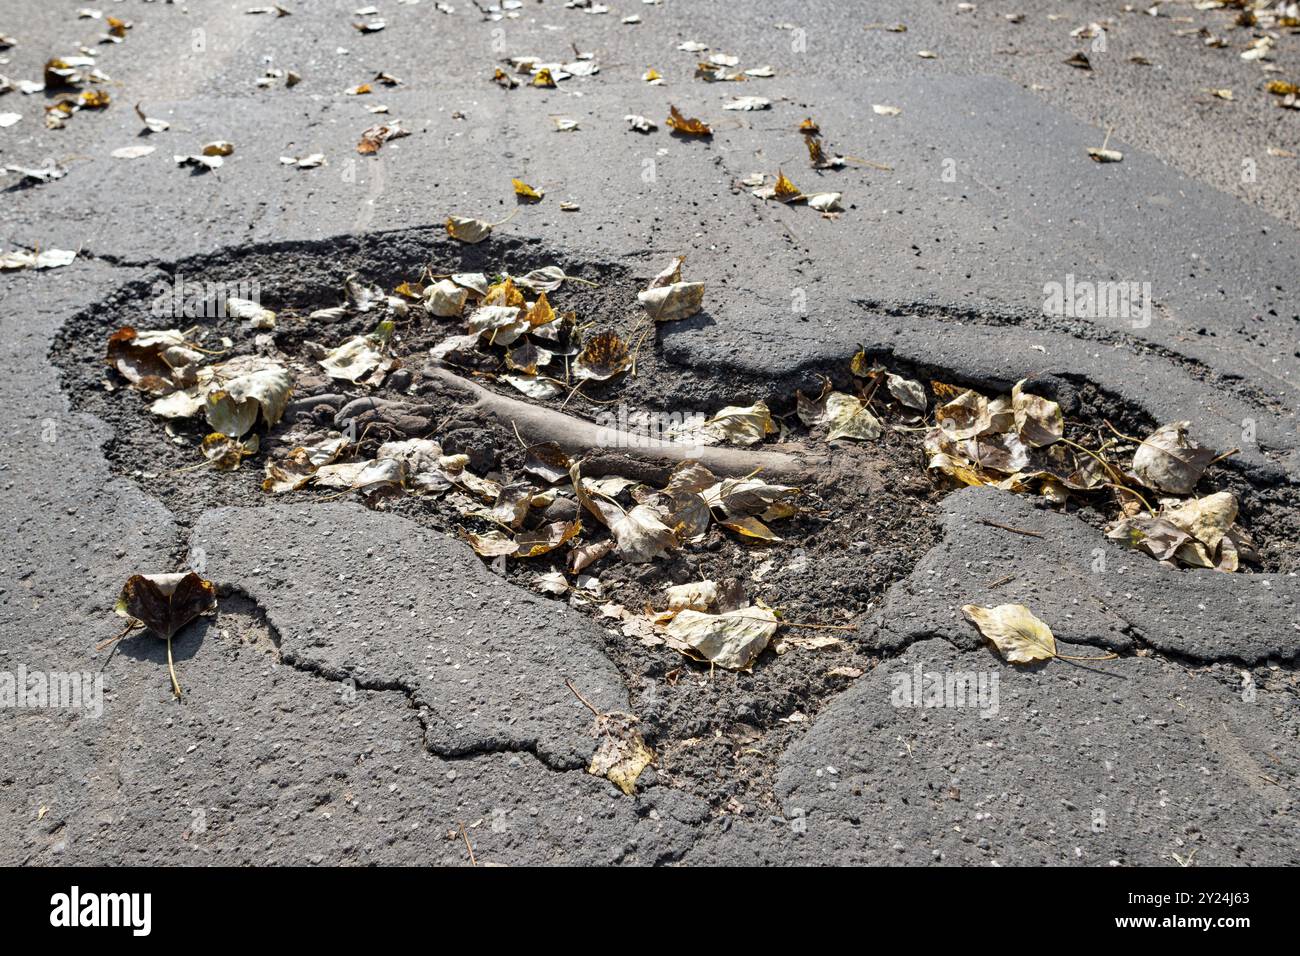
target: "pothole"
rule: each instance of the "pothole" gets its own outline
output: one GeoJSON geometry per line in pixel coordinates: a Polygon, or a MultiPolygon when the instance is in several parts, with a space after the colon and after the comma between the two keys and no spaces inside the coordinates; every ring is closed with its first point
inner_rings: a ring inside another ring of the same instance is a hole
{"type": "MultiPolygon", "coordinates": [[[[569,278],[546,294],[555,312],[576,314],[575,339],[614,330],[636,354],[636,369],[537,402],[580,419],[626,422],[648,412],[684,421],[716,414],[717,407],[691,408],[703,370],[667,364],[636,297],[653,270],[557,258],[538,245],[508,240],[473,247],[395,235],[229,253],[136,282],[66,323],[51,352],[73,405],[111,424],[115,436],[104,452],[115,473],[134,479],[188,525],[209,507],[263,505],[263,466],[342,428],[349,440],[343,460],[371,460],[385,441],[432,438],[447,455],[463,455],[472,475],[507,486],[524,479],[541,495],[552,485],[526,470],[525,440],[512,429],[468,410],[463,395],[425,372],[431,349],[465,332],[465,318],[429,316],[414,297],[394,314],[382,297],[414,292],[452,274],[483,273],[488,283],[558,264],[569,278]],[[179,328],[215,362],[253,354],[280,362],[292,373],[293,393],[283,420],[259,433],[258,453],[232,472],[208,467],[197,448],[210,429],[201,416],[167,422],[148,411],[151,400],[104,364],[108,336],[124,325],[145,329],[179,328]],[[319,359],[343,342],[374,333],[387,322],[385,353],[401,361],[367,386],[327,377],[319,359]],[[274,329],[263,329],[200,302],[219,303],[254,279],[261,304],[277,312],[274,329]],[[347,277],[382,293],[371,311],[337,310],[347,277]],[[396,414],[337,417],[359,397],[403,404],[396,414]],[[167,296],[183,313],[167,315],[167,296]]],[[[721,526],[718,513],[698,539],[644,564],[605,557],[579,572],[600,582],[588,587],[566,564],[567,546],[528,559],[487,559],[509,581],[531,589],[562,574],[571,589],[560,598],[589,613],[606,633],[606,653],[620,669],[657,758],[659,780],[692,791],[720,812],[769,813],[777,809],[771,786],[777,757],[828,700],[876,663],[848,632],[937,540],[936,502],[951,488],[927,471],[918,417],[883,412],[888,428],[872,441],[824,443],[826,428],[801,423],[794,392],[824,374],[832,388],[863,394],[865,380],[852,374],[847,355],[843,366],[730,383],[736,406],[766,400],[778,438],[830,450],[826,463],[802,481],[796,509],[769,522],[781,541],[765,541],[721,526]],[[626,627],[601,610],[612,603],[635,613],[664,607],[665,588],[700,581],[738,582],[747,599],[773,607],[800,637],[825,637],[816,650],[786,639],[787,653],[764,652],[750,673],[718,670],[647,639],[646,628],[626,627]]],[[[1294,570],[1297,556],[1284,545],[1300,536],[1288,488],[1258,487],[1228,460],[1210,467],[1202,487],[1235,493],[1265,570],[1294,570]]],[[[467,515],[465,488],[430,495],[392,488],[367,493],[306,485],[288,496],[304,503],[350,497],[452,535],[500,533],[502,516],[467,515]]],[[[1085,382],[1037,381],[1039,392],[1060,402],[1071,423],[1109,421],[1124,433],[1147,434],[1155,424],[1085,382]]],[[[622,475],[632,480],[614,495],[630,511],[643,487],[663,488],[669,468],[625,459],[616,448],[583,477],[622,475]]],[[[610,535],[569,496],[524,509],[523,530],[583,518],[584,531],[573,542],[602,541],[610,535]]],[[[502,372],[504,348],[494,345],[451,356],[461,377],[502,372]]],[[[1082,494],[1062,505],[1099,529],[1117,516],[1117,504],[1082,494]]],[[[899,367],[883,356],[864,356],[916,381],[974,385],[949,370],[899,367]]],[[[534,344],[557,354],[551,377],[567,379],[576,359],[564,338],[534,344]]]]}

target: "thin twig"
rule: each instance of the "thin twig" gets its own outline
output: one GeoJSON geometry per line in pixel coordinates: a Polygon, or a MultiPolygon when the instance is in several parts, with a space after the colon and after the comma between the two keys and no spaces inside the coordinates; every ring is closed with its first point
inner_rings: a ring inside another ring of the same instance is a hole
{"type": "Polygon", "coordinates": [[[125,629],[113,637],[105,640],[96,645],[95,649],[97,652],[102,650],[106,647],[124,637],[133,630],[144,625],[136,620],[132,620],[125,629]]]}
{"type": "Polygon", "coordinates": [[[1130,486],[1106,482],[1105,481],[1104,485],[1113,489],[1131,494],[1139,500],[1152,516],[1156,516],[1156,512],[1146,498],[1130,486]]]}
{"type": "Polygon", "coordinates": [[[988,519],[977,519],[980,523],[1009,532],[1037,538],[1046,538],[1047,536],[1041,533],[1029,530],[1021,529],[998,523],[988,519]]]}
{"type": "Polygon", "coordinates": [[[1113,480],[1122,480],[1122,475],[1111,464],[1089,449],[1062,436],[1059,440],[1063,443],[1085,453],[1101,464],[1113,480]]]}
{"type": "Polygon", "coordinates": [[[576,689],[571,681],[567,677],[563,680],[565,684],[583,705],[584,705],[598,717],[602,717],[602,712],[593,705],[576,689]]]}
{"type": "Polygon", "coordinates": [[[462,822],[458,821],[458,825],[462,837],[465,843],[469,857],[472,866],[477,866],[476,859],[464,826],[462,822]]]}
{"type": "MultiPolygon", "coordinates": [[[[650,319],[644,331],[643,329],[632,351],[631,370],[631,377],[637,377],[639,353],[641,347],[649,333],[654,327],[654,320],[650,319]]],[[[629,334],[629,338],[638,331],[635,325],[629,334]]]]}
{"type": "Polygon", "coordinates": [[[566,407],[569,402],[579,391],[585,383],[585,380],[578,383],[572,390],[561,405],[560,408],[561,412],[566,407]]]}

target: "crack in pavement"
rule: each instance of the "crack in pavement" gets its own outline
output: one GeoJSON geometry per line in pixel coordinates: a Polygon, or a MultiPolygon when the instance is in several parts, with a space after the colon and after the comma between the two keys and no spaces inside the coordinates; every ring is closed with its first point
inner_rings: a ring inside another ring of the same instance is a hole
{"type": "Polygon", "coordinates": [[[206,566],[205,574],[249,596],[277,628],[283,658],[297,669],[314,671],[323,678],[404,693],[416,709],[422,708],[429,752],[454,756],[506,750],[532,753],[555,769],[584,767],[595,747],[585,712],[560,680],[569,675],[603,711],[627,710],[626,689],[587,618],[512,585],[488,571],[466,545],[403,518],[347,504],[318,503],[309,508],[271,504],[257,508],[213,508],[200,514],[191,537],[191,565],[206,566]],[[442,579],[436,588],[424,587],[424,576],[434,572],[442,579]]]}
{"type": "Polygon", "coordinates": [[[430,754],[444,760],[462,760],[490,754],[509,753],[525,753],[535,758],[545,767],[555,772],[574,772],[575,768],[569,763],[557,760],[534,743],[484,740],[478,743],[457,747],[440,746],[430,739],[430,706],[420,698],[420,689],[399,679],[386,680],[356,675],[346,669],[307,659],[283,650],[281,634],[270,613],[252,593],[238,583],[217,581],[219,594],[238,596],[250,603],[257,618],[266,628],[275,648],[278,660],[293,670],[333,683],[351,686],[355,689],[386,693],[399,693],[405,697],[407,706],[413,711],[422,729],[422,745],[430,754]]]}
{"type": "MultiPolygon", "coordinates": [[[[1243,381],[1239,375],[1221,373],[1196,358],[1138,336],[1099,327],[1085,319],[1078,319],[1072,324],[1064,319],[1046,316],[1042,312],[1027,309],[1018,313],[954,306],[939,306],[923,302],[886,302],[875,299],[858,297],[851,300],[854,305],[870,312],[897,318],[919,318],[953,324],[970,323],[993,327],[1009,327],[1049,333],[1064,338],[1122,346],[1136,357],[1153,356],[1162,359],[1197,381],[1232,391],[1240,400],[1273,414],[1280,414],[1290,410],[1283,399],[1243,381]]],[[[1296,387],[1284,379],[1274,376],[1281,385],[1290,388],[1296,387]]]]}

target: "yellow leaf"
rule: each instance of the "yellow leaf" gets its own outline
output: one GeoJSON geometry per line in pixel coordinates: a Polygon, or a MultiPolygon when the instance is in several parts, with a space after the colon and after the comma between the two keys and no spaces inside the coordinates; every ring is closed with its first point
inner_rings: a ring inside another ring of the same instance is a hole
{"type": "Polygon", "coordinates": [[[942,452],[933,455],[928,464],[928,468],[938,470],[963,484],[970,486],[980,486],[991,484],[979,471],[968,463],[942,452]]]}
{"type": "Polygon", "coordinates": [[[516,195],[527,200],[534,202],[540,201],[543,197],[544,193],[538,190],[519,179],[515,178],[512,182],[514,189],[516,195]]]}
{"type": "Polygon", "coordinates": [[[751,516],[741,516],[718,522],[725,527],[745,537],[771,542],[780,542],[784,540],[776,535],[760,520],[751,516]]]}
{"type": "Polygon", "coordinates": [[[712,135],[711,127],[697,118],[687,118],[674,106],[670,106],[670,116],[666,122],[670,128],[684,135],[706,137],[712,135]]]}
{"type": "Polygon", "coordinates": [[[774,197],[781,202],[789,202],[802,196],[801,191],[784,175],[783,171],[779,171],[777,180],[774,187],[774,197]]]}
{"type": "Polygon", "coordinates": [[[653,751],[646,745],[642,736],[635,728],[637,718],[629,714],[613,712],[597,715],[595,732],[601,739],[587,770],[593,776],[604,776],[616,785],[626,796],[634,793],[636,781],[640,774],[655,758],[653,751]]]}
{"type": "Polygon", "coordinates": [[[204,438],[201,447],[202,454],[217,470],[228,471],[237,470],[243,458],[256,453],[259,438],[254,434],[247,443],[220,433],[212,433],[204,438]]]}
{"type": "Polygon", "coordinates": [[[816,168],[822,168],[826,163],[826,158],[819,140],[816,135],[806,135],[805,140],[809,155],[811,165],[816,168]]]}
{"type": "Polygon", "coordinates": [[[533,307],[527,311],[525,318],[531,327],[535,328],[539,326],[546,325],[555,320],[556,314],[550,305],[545,292],[541,292],[533,307]]]}
{"type": "Polygon", "coordinates": [[[501,306],[517,308],[522,307],[524,303],[524,296],[519,292],[510,276],[506,276],[501,282],[489,286],[481,304],[483,306],[501,306]]]}
{"type": "Polygon", "coordinates": [[[971,604],[962,607],[963,614],[978,627],[984,637],[990,640],[1006,660],[1012,663],[1030,663],[1055,657],[1057,652],[1054,636],[1048,625],[1032,614],[1027,607],[1017,604],[1005,604],[987,608],[971,604]]]}
{"type": "Polygon", "coordinates": [[[479,220],[455,216],[449,216],[446,223],[446,231],[451,238],[470,244],[475,244],[487,238],[491,231],[493,225],[479,220]]]}

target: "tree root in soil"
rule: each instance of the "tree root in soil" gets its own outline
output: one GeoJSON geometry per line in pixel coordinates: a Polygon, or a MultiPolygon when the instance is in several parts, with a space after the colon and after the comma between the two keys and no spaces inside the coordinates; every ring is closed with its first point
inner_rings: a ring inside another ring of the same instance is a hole
{"type": "Polygon", "coordinates": [[[759,450],[676,443],[620,430],[493,392],[458,375],[446,367],[431,365],[424,369],[424,375],[465,398],[468,412],[482,414],[533,443],[554,442],[570,455],[593,455],[607,463],[624,458],[673,463],[695,459],[719,476],[726,477],[760,472],[764,477],[790,481],[811,476],[828,465],[827,455],[795,443],[768,445],[759,450]]]}

